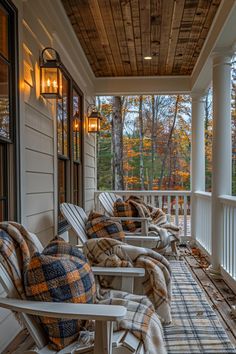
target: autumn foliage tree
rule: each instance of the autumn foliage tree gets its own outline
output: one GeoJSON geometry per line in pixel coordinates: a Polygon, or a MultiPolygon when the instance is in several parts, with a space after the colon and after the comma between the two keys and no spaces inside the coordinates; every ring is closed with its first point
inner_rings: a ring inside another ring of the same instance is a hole
{"type": "Polygon", "coordinates": [[[189,189],[190,185],[190,129],[191,110],[189,96],[178,95],[176,96],[159,96],[153,95],[149,96],[143,95],[141,96],[109,97],[99,97],[100,105],[103,117],[102,126],[102,130],[98,139],[98,185],[99,189],[120,189],[123,182],[123,189],[189,189]],[[122,159],[122,166],[119,165],[122,159]]]}

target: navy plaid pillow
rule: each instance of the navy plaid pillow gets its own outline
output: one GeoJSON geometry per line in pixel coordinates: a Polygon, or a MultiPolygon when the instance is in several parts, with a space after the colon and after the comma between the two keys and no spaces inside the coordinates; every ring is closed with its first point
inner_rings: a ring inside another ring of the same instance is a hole
{"type": "Polygon", "coordinates": [[[113,238],[121,241],[124,239],[125,235],[122,226],[122,224],[118,221],[104,215],[95,212],[91,212],[89,216],[88,220],[86,224],[86,231],[89,238],[113,238]]]}
{"type": "MultiPolygon", "coordinates": [[[[77,247],[71,245],[60,238],[56,238],[49,243],[42,253],[35,253],[31,259],[24,274],[25,291],[28,299],[38,301],[55,302],[90,303],[94,303],[96,290],[94,277],[90,266],[86,258],[77,247]]],[[[51,318],[45,317],[39,317],[50,340],[53,347],[57,350],[63,349],[77,338],[80,330],[85,325],[84,321],[51,318]]]]}

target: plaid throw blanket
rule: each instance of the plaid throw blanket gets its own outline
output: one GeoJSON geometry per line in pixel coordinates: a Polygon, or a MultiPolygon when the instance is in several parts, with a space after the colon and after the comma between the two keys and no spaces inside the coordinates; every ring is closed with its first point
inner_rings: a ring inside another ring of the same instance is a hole
{"type": "MultiPolygon", "coordinates": [[[[140,267],[145,268],[146,274],[139,285],[139,290],[147,296],[151,301],[162,322],[167,324],[171,322],[171,313],[170,309],[171,295],[171,271],[169,263],[165,258],[158,253],[149,249],[128,245],[112,239],[92,239],[87,241],[83,248],[85,254],[92,265],[112,267],[140,267]]],[[[101,281],[102,285],[106,287],[110,287],[114,286],[113,278],[105,277],[101,281]]]]}
{"type": "Polygon", "coordinates": [[[13,222],[0,222],[0,250],[1,262],[3,262],[5,267],[13,282],[17,292],[20,299],[26,299],[24,287],[22,280],[22,271],[27,265],[33,253],[39,251],[39,249],[35,243],[32,235],[21,225],[17,223],[13,222]]]}
{"type": "MultiPolygon", "coordinates": [[[[145,349],[145,353],[150,354],[166,354],[166,352],[163,341],[162,325],[157,315],[151,302],[144,296],[137,296],[123,292],[103,289],[97,283],[97,291],[96,302],[105,304],[124,305],[127,309],[127,314],[125,318],[114,324],[114,330],[125,330],[132,333],[138,338],[143,341],[145,349]]],[[[43,250],[37,244],[37,240],[20,224],[8,222],[10,223],[0,223],[0,259],[3,263],[18,292],[19,298],[25,299],[26,297],[23,281],[23,272],[29,262],[33,257],[34,252],[40,252],[43,250]]],[[[90,322],[88,330],[94,330],[90,322]]],[[[64,291],[67,288],[63,287],[64,291]]],[[[68,294],[65,291],[64,295],[68,294]]]]}
{"type": "Polygon", "coordinates": [[[142,199],[135,196],[131,196],[125,201],[130,204],[135,208],[138,213],[138,217],[149,217],[153,220],[149,225],[149,235],[155,235],[155,234],[159,235],[162,241],[169,240],[174,241],[178,241],[180,238],[179,234],[180,228],[173,224],[167,221],[166,215],[160,208],[156,208],[151,205],[144,203],[142,199]]]}

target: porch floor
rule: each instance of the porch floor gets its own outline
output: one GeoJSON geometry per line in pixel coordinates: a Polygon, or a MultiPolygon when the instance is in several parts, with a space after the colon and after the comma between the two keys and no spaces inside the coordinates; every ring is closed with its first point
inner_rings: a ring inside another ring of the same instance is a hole
{"type": "MultiPolygon", "coordinates": [[[[232,290],[225,282],[224,280],[214,280],[209,277],[206,271],[208,264],[207,260],[201,253],[199,249],[191,249],[188,247],[180,247],[180,259],[185,261],[195,279],[203,290],[212,308],[219,318],[222,325],[225,328],[232,343],[236,346],[236,319],[232,318],[230,311],[232,305],[236,305],[236,294],[232,290]]],[[[25,350],[30,349],[32,345],[32,341],[26,330],[22,330],[13,341],[2,353],[3,354],[21,353],[25,350]]],[[[176,259],[173,256],[169,256],[170,259],[176,259]]]]}

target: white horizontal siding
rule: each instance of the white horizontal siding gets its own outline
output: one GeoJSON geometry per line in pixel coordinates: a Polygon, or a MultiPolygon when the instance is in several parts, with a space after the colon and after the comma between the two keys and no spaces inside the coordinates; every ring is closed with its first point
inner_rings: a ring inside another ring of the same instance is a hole
{"type": "Polygon", "coordinates": [[[51,156],[30,150],[26,150],[26,172],[35,172],[42,173],[53,174],[53,156],[51,156]]]}
{"type": "Polygon", "coordinates": [[[30,194],[26,196],[26,215],[28,216],[37,214],[52,210],[54,209],[53,193],[33,193],[35,194],[30,194]]]}
{"type": "Polygon", "coordinates": [[[27,194],[39,193],[48,192],[53,192],[54,185],[53,184],[53,174],[46,174],[34,172],[29,172],[26,174],[27,194]]]}
{"type": "Polygon", "coordinates": [[[34,230],[34,233],[38,234],[41,232],[50,228],[53,228],[54,224],[54,217],[53,210],[49,210],[51,211],[45,211],[41,213],[30,216],[27,217],[27,223],[29,230],[34,230]]]}

